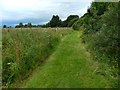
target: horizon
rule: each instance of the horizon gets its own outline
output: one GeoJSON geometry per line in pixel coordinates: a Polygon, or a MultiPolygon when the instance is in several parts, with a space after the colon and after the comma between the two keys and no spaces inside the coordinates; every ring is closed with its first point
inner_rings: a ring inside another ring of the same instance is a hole
{"type": "Polygon", "coordinates": [[[64,0],[59,1],[53,0],[24,0],[26,1],[22,0],[1,0],[0,3],[2,3],[2,6],[1,4],[0,8],[2,12],[0,13],[2,13],[0,17],[1,21],[2,20],[0,28],[1,27],[4,25],[10,26],[14,27],[15,26],[21,22],[24,24],[27,23],[32,23],[34,25],[41,25],[47,23],[52,17],[52,15],[58,15],[62,21],[66,19],[69,15],[78,15],[80,17],[86,13],[88,8],[90,7],[92,0],[87,0],[81,1],[77,0],[71,1],[73,0],[68,0],[64,1],[64,0]]]}

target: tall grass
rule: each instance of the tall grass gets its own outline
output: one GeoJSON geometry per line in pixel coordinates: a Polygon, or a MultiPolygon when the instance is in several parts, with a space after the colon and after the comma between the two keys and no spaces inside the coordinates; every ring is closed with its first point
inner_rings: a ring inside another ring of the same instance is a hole
{"type": "Polygon", "coordinates": [[[2,86],[2,54],[1,56],[2,48],[2,29],[0,27],[0,90],[2,86]]]}
{"type": "Polygon", "coordinates": [[[2,33],[3,36],[2,41],[2,57],[3,63],[2,61],[3,68],[2,70],[3,74],[2,78],[3,86],[7,86],[8,87],[9,85],[17,80],[19,80],[19,81],[24,79],[27,77],[28,77],[30,71],[32,71],[36,66],[41,65],[41,64],[54,50],[59,43],[59,42],[63,36],[71,32],[71,29],[65,28],[63,29],[62,27],[61,29],[57,28],[52,29],[52,28],[45,29],[41,28],[37,28],[39,29],[4,29],[2,33]]]}

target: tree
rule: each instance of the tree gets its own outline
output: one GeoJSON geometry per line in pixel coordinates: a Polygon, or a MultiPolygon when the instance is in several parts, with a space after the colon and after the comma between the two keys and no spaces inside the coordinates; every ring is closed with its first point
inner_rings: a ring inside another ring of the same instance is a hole
{"type": "Polygon", "coordinates": [[[7,25],[3,25],[3,28],[7,28],[7,25]]]}
{"type": "Polygon", "coordinates": [[[61,26],[61,21],[58,15],[55,16],[54,14],[53,16],[49,23],[50,27],[57,27],[61,26]]]}
{"type": "Polygon", "coordinates": [[[25,23],[24,28],[27,28],[27,24],[26,25],[25,23]]]}
{"type": "MultiPolygon", "coordinates": [[[[97,2],[93,2],[91,6],[88,10],[87,13],[82,16],[78,21],[74,23],[73,28],[75,30],[81,30],[82,27],[84,31],[84,33],[82,39],[84,41],[87,43],[87,48],[90,49],[91,53],[98,58],[102,60],[104,60],[104,57],[106,57],[107,62],[109,62],[111,64],[116,64],[117,61],[120,60],[119,57],[118,52],[120,52],[120,44],[119,42],[120,38],[118,35],[118,33],[120,33],[119,27],[120,27],[119,23],[120,25],[119,18],[120,20],[119,14],[120,10],[119,7],[118,2],[113,2],[115,3],[109,2],[110,3],[106,2],[107,3],[103,2],[99,3],[97,2]]],[[[119,3],[120,5],[120,2],[119,3]]]]}
{"type": "Polygon", "coordinates": [[[19,23],[19,27],[23,27],[23,23],[19,23]]]}
{"type": "Polygon", "coordinates": [[[31,25],[33,24],[29,23],[28,22],[27,27],[31,28],[33,26],[31,25]]]}
{"type": "Polygon", "coordinates": [[[67,27],[72,27],[73,24],[77,21],[78,21],[79,18],[75,18],[71,20],[69,21],[71,22],[69,22],[67,27]]]}
{"type": "Polygon", "coordinates": [[[68,27],[69,22],[72,20],[76,18],[80,18],[79,17],[78,15],[72,15],[68,16],[66,20],[62,22],[62,27],[68,27]]]}
{"type": "Polygon", "coordinates": [[[16,25],[15,28],[20,28],[24,27],[23,23],[19,23],[19,25],[16,25]]]}

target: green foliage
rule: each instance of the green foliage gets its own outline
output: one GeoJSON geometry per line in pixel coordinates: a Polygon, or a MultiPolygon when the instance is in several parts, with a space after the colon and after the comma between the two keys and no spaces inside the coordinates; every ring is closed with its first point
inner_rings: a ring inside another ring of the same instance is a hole
{"type": "Polygon", "coordinates": [[[36,66],[41,65],[44,60],[50,55],[58,44],[61,38],[63,36],[71,31],[67,29],[38,29],[30,29],[30,30],[26,28],[27,29],[19,29],[3,30],[3,32],[2,37],[3,35],[2,42],[3,47],[2,50],[2,67],[3,65],[2,72],[2,78],[3,86],[7,86],[11,85],[11,83],[19,81],[21,81],[26,78],[29,74],[29,72],[33,70],[36,66]],[[61,37],[61,33],[62,35],[61,37]]]}
{"type": "Polygon", "coordinates": [[[79,16],[77,15],[72,15],[68,16],[66,20],[62,21],[61,20],[58,15],[55,16],[54,14],[52,18],[47,24],[45,24],[41,26],[45,28],[50,27],[71,27],[79,18],[79,16]]]}
{"type": "Polygon", "coordinates": [[[48,27],[50,24],[50,27],[59,27],[61,23],[61,21],[58,15],[55,16],[54,14],[52,18],[50,21],[48,27]]]}
{"type": "Polygon", "coordinates": [[[23,23],[19,23],[19,25],[16,25],[15,28],[20,28],[24,27],[23,23]]]}
{"type": "Polygon", "coordinates": [[[33,25],[30,23],[23,25],[23,23],[19,23],[19,25],[16,25],[15,28],[25,28],[38,27],[46,28],[51,27],[71,27],[79,18],[79,16],[77,15],[72,15],[68,16],[66,20],[62,21],[61,20],[58,15],[53,15],[51,20],[47,23],[42,25],[33,25]]]}
{"type": "Polygon", "coordinates": [[[118,2],[103,2],[99,3],[97,2],[93,2],[91,6],[88,10],[86,14],[80,18],[77,22],[74,23],[73,28],[75,30],[81,30],[81,28],[84,29],[83,42],[86,42],[87,44],[88,49],[90,49],[90,51],[95,57],[96,58],[104,62],[107,62],[112,65],[117,66],[118,59],[119,57],[118,53],[120,49],[118,42],[119,42],[120,38],[118,37],[119,29],[120,23],[119,25],[118,19],[119,21],[119,16],[118,12],[120,12],[118,2]]]}
{"type": "Polygon", "coordinates": [[[3,25],[3,28],[7,28],[7,25],[3,25]]]}
{"type": "Polygon", "coordinates": [[[78,15],[71,15],[69,16],[68,16],[66,20],[62,22],[62,27],[70,27],[67,25],[71,22],[70,21],[76,18],[80,18],[79,17],[78,15]]]}
{"type": "Polygon", "coordinates": [[[29,23],[28,22],[27,27],[31,28],[33,26],[31,25],[33,24],[29,23]]]}
{"type": "Polygon", "coordinates": [[[19,25],[16,25],[15,28],[30,28],[34,26],[30,23],[26,23],[28,24],[23,25],[23,23],[19,23],[19,25]]]}
{"type": "Polygon", "coordinates": [[[102,3],[93,2],[91,6],[87,11],[87,13],[83,15],[80,19],[78,23],[74,24],[73,29],[77,30],[81,28],[80,27],[84,28],[83,27],[86,29],[85,33],[93,33],[97,31],[99,31],[99,30],[101,26],[101,23],[100,25],[99,20],[101,19],[102,13],[103,15],[106,10],[107,10],[108,4],[109,3],[100,2],[102,3]]]}
{"type": "MultiPolygon", "coordinates": [[[[82,37],[83,42],[86,43],[87,48],[92,55],[93,55],[95,60],[97,60],[101,62],[108,63],[114,71],[113,73],[112,71],[112,77],[116,78],[116,81],[119,78],[118,73],[118,66],[120,58],[119,56],[120,48],[120,42],[119,44],[120,39],[119,35],[120,31],[119,26],[120,28],[120,22],[119,24],[120,16],[120,9],[119,11],[120,2],[103,2],[99,3],[97,2],[93,2],[90,8],[89,8],[87,13],[83,16],[73,25],[73,29],[77,30],[81,30],[80,28],[82,27],[84,29],[84,33],[82,37]]],[[[118,83],[114,83],[114,86],[117,87],[119,86],[118,83]]]]}
{"type": "Polygon", "coordinates": [[[72,25],[80,18],[75,18],[69,21],[71,22],[68,23],[68,27],[72,27],[72,25]]]}
{"type": "Polygon", "coordinates": [[[109,3],[107,2],[108,3],[104,2],[98,2],[100,3],[96,2],[92,2],[92,4],[90,8],[90,12],[94,15],[96,14],[98,16],[103,15],[101,14],[105,14],[104,13],[108,8],[109,3]]]}
{"type": "Polygon", "coordinates": [[[58,47],[55,51],[53,55],[50,56],[50,58],[48,58],[48,62],[47,62],[41,67],[41,66],[36,69],[34,73],[30,76],[30,79],[25,82],[25,84],[20,85],[20,87],[29,88],[114,88],[113,84],[115,83],[115,84],[117,83],[116,79],[112,78],[113,75],[111,70],[109,66],[106,65],[108,64],[98,63],[98,62],[93,60],[92,55],[84,48],[84,44],[80,42],[82,41],[81,40],[80,36],[83,34],[80,32],[73,31],[71,34],[66,35],[58,47]]]}
{"type": "Polygon", "coordinates": [[[100,25],[99,32],[98,32],[94,34],[88,35],[88,38],[92,39],[88,41],[91,45],[89,46],[93,46],[91,48],[92,50],[94,46],[94,51],[95,53],[99,53],[100,56],[98,57],[101,57],[102,60],[102,57],[107,57],[107,60],[105,60],[111,64],[116,66],[118,63],[117,64],[118,58],[118,49],[119,51],[118,42],[119,39],[118,34],[119,30],[118,29],[118,12],[117,14],[118,10],[118,3],[113,3],[109,4],[109,6],[108,11],[105,12],[101,17],[101,18],[98,23],[100,25]]]}
{"type": "Polygon", "coordinates": [[[75,22],[72,26],[73,29],[76,30],[80,30],[82,27],[82,22],[83,24],[82,19],[81,17],[80,19],[75,22]]]}

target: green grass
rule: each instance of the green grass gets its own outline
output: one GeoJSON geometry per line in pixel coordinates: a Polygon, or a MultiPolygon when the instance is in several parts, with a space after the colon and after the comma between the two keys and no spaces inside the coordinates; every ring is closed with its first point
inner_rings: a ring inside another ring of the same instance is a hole
{"type": "Polygon", "coordinates": [[[97,63],[99,62],[93,60],[92,57],[89,52],[87,52],[84,46],[81,42],[80,38],[81,34],[80,32],[73,32],[73,33],[68,35],[63,38],[60,44],[56,50],[46,61],[42,66],[38,67],[26,81],[19,87],[30,88],[109,88],[114,87],[110,84],[115,81],[110,77],[108,77],[101,73],[103,72],[104,72],[106,68],[107,71],[107,65],[106,67],[104,63],[103,66],[101,66],[103,64],[97,63]],[[101,69],[100,68],[100,66],[103,68],[101,69]],[[99,70],[103,70],[101,72],[99,70]]]}
{"type": "Polygon", "coordinates": [[[27,29],[8,29],[3,30],[2,45],[3,45],[2,52],[2,62],[3,70],[2,68],[3,77],[2,75],[3,81],[3,87],[14,88],[14,87],[19,88],[17,87],[32,88],[107,88],[116,87],[117,85],[117,79],[116,74],[113,73],[117,71],[109,69],[112,68],[106,63],[95,61],[93,57],[86,49],[86,45],[82,43],[82,32],[74,31],[70,29],[66,28],[37,28],[29,29],[25,28],[27,29]],[[9,66],[8,63],[12,63],[9,66]]]}
{"type": "Polygon", "coordinates": [[[43,63],[52,53],[55,49],[59,43],[62,37],[67,34],[71,32],[71,29],[67,28],[46,28],[48,29],[42,28],[25,28],[19,29],[10,28],[6,29],[3,29],[2,32],[2,67],[3,65],[2,74],[2,83],[3,87],[7,87],[12,86],[10,85],[19,81],[20,82],[28,77],[30,72],[32,72],[35,68],[43,63]]]}

